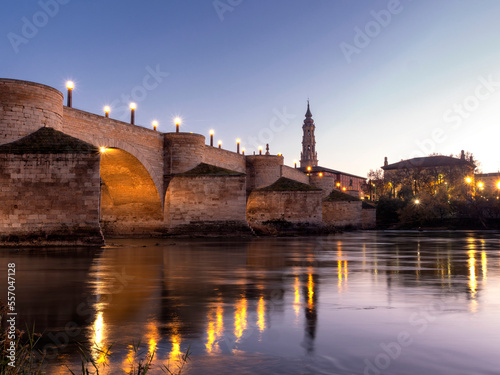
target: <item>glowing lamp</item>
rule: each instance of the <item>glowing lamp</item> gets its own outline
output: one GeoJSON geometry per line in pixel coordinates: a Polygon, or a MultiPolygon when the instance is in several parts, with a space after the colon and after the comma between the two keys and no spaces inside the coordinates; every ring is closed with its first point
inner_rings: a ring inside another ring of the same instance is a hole
{"type": "Polygon", "coordinates": [[[319,177],[323,177],[323,173],[321,171],[319,174],[319,177]]]}
{"type": "Polygon", "coordinates": [[[500,189],[500,181],[498,181],[497,184],[497,188],[500,189]]]}
{"type": "Polygon", "coordinates": [[[72,90],[74,89],[74,85],[73,81],[68,81],[66,82],[67,92],[67,107],[72,107],[72,90]]]}
{"type": "Polygon", "coordinates": [[[308,172],[312,170],[312,167],[310,166],[308,166],[307,169],[308,172]]]}
{"type": "Polygon", "coordinates": [[[259,155],[262,155],[262,148],[263,150],[262,146],[259,146],[258,151],[259,149],[259,155]]]}
{"type": "Polygon", "coordinates": [[[222,143],[221,139],[220,141],[219,139],[218,144],[219,149],[221,149],[222,143]]]}
{"type": "Polygon", "coordinates": [[[156,132],[157,131],[158,123],[159,122],[155,120],[152,122],[153,128],[156,132]]]}
{"type": "Polygon", "coordinates": [[[107,149],[105,148],[107,147],[100,147],[100,151],[101,153],[105,153],[107,149]]]}
{"type": "Polygon", "coordinates": [[[344,187],[341,189],[344,191],[346,191],[346,188],[344,187]]]}
{"type": "Polygon", "coordinates": [[[110,108],[109,106],[106,106],[104,107],[105,117],[109,118],[109,114],[111,109],[110,108]]]}
{"type": "Polygon", "coordinates": [[[210,146],[214,147],[213,146],[213,141],[214,131],[212,128],[209,133],[210,133],[210,146]]]}
{"type": "Polygon", "coordinates": [[[297,168],[297,160],[294,160],[294,167],[297,168]]]}
{"type": "Polygon", "coordinates": [[[417,205],[421,203],[420,202],[417,198],[415,201],[415,205],[416,203],[417,205]]]}
{"type": "Polygon", "coordinates": [[[132,102],[131,102],[129,106],[131,111],[131,124],[135,124],[135,117],[136,103],[132,102]]]}
{"type": "Polygon", "coordinates": [[[237,152],[239,155],[240,151],[240,142],[241,142],[239,138],[237,140],[236,138],[237,148],[237,152]]]}
{"type": "Polygon", "coordinates": [[[245,155],[245,148],[242,148],[242,155],[245,155]]]}
{"type": "Polygon", "coordinates": [[[174,120],[174,122],[176,126],[176,132],[179,133],[180,126],[181,122],[181,118],[180,117],[176,117],[174,120]]]}
{"type": "Polygon", "coordinates": [[[469,177],[468,176],[465,180],[469,185],[472,181],[473,180],[469,177]]]}

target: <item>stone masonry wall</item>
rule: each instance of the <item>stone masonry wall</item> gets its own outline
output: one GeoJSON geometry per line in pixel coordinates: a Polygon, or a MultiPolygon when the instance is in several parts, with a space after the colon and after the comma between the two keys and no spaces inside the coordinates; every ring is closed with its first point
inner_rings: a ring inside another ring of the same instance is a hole
{"type": "Polygon", "coordinates": [[[202,223],[226,225],[229,227],[233,225],[248,227],[245,220],[246,200],[245,175],[239,176],[182,176],[174,177],[170,183],[167,192],[165,202],[165,223],[170,232],[185,227],[202,223]]]}
{"type": "Polygon", "coordinates": [[[41,244],[48,242],[52,244],[82,244],[82,237],[85,244],[101,245],[103,240],[99,225],[99,203],[100,187],[98,154],[32,154],[26,155],[0,154],[0,188],[2,200],[0,207],[0,243],[41,244]]]}
{"type": "Polygon", "coordinates": [[[310,184],[309,176],[306,174],[295,168],[290,167],[282,164],[281,169],[281,177],[285,177],[302,183],[309,184],[310,184]]]}
{"type": "Polygon", "coordinates": [[[62,127],[63,99],[63,94],[54,88],[40,84],[24,81],[8,79],[0,79],[0,145],[12,142],[30,134],[37,130],[41,127],[48,126],[60,131],[62,127]]]}
{"type": "Polygon", "coordinates": [[[323,211],[323,222],[327,225],[343,228],[344,227],[351,227],[360,228],[362,223],[362,201],[333,201],[335,202],[324,201],[322,207],[323,211]]]}
{"type": "Polygon", "coordinates": [[[322,216],[321,191],[265,191],[253,190],[249,196],[247,204],[247,220],[250,226],[259,225],[266,221],[279,220],[284,220],[293,223],[300,223],[321,224],[322,216]]]}
{"type": "Polygon", "coordinates": [[[246,173],[246,161],[245,156],[237,153],[211,146],[205,145],[204,151],[203,162],[207,164],[213,165],[242,173],[246,173]]]}
{"type": "Polygon", "coordinates": [[[374,229],[376,226],[376,209],[363,209],[362,212],[362,229],[374,229]]]}
{"type": "Polygon", "coordinates": [[[164,133],[165,140],[164,169],[166,175],[181,173],[191,170],[202,162],[204,157],[205,137],[199,134],[183,133],[164,133]]]}
{"type": "Polygon", "coordinates": [[[315,176],[310,176],[311,185],[312,185],[321,189],[322,189],[323,194],[323,198],[329,195],[332,191],[335,186],[336,181],[336,177],[332,176],[321,176],[313,175],[315,176]]]}
{"type": "Polygon", "coordinates": [[[265,187],[270,185],[277,181],[281,176],[281,167],[283,164],[283,157],[270,155],[251,155],[246,157],[247,179],[247,191],[250,191],[256,188],[265,187]]]}

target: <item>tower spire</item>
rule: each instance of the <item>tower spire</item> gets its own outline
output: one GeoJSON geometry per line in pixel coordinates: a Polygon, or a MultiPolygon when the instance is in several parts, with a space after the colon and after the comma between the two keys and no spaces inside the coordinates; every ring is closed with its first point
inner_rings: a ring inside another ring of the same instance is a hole
{"type": "Polygon", "coordinates": [[[309,118],[312,118],[312,114],[310,110],[309,98],[307,101],[307,111],[305,116],[309,118]]]}
{"type": "Polygon", "coordinates": [[[318,165],[317,154],[315,150],[315,134],[314,136],[315,126],[314,121],[312,118],[312,114],[310,110],[310,104],[308,98],[307,105],[307,111],[305,115],[305,119],[302,127],[303,129],[302,150],[300,164],[301,168],[313,167],[318,165]]]}

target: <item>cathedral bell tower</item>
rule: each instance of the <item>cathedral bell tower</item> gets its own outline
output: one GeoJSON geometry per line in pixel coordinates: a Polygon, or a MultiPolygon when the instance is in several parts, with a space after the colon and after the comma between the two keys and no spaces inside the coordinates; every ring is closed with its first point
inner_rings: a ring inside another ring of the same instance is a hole
{"type": "Polygon", "coordinates": [[[318,165],[317,154],[315,147],[315,133],[314,135],[315,128],[314,121],[312,118],[312,114],[309,107],[309,102],[308,100],[307,111],[305,117],[304,123],[302,127],[303,129],[302,150],[301,154],[300,167],[302,168],[306,168],[309,166],[313,167],[318,165]]]}

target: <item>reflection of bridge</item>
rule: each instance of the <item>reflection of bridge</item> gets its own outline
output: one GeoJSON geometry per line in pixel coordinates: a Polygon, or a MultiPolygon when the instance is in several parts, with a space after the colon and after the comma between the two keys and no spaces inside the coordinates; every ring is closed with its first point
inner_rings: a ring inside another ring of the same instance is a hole
{"type": "MultiPolygon", "coordinates": [[[[248,156],[206,145],[204,136],[190,133],[163,133],[71,108],[63,106],[63,94],[57,90],[41,84],[0,78],[0,145],[11,144],[37,131],[42,127],[48,127],[90,144],[101,150],[100,169],[96,177],[89,173],[85,180],[76,181],[81,185],[99,185],[99,176],[101,181],[101,210],[97,214],[103,223],[103,229],[109,233],[125,234],[160,231],[185,224],[207,222],[224,226],[230,224],[248,228],[246,221],[246,199],[247,191],[272,184],[282,176],[304,183],[309,183],[309,177],[296,169],[284,166],[282,156],[268,155],[254,155],[248,156]],[[201,165],[211,166],[183,179],[176,177],[201,165]]],[[[17,221],[29,220],[30,215],[39,215],[40,211],[24,212],[24,207],[17,207],[17,211],[4,211],[11,219],[5,225],[16,228],[17,221]]],[[[72,209],[68,208],[66,217],[60,219],[68,226],[81,224],[69,216],[72,209]]],[[[19,166],[10,157],[7,168],[15,169],[19,166]]],[[[60,167],[54,159],[50,165],[53,174],[60,167]]],[[[26,203],[27,207],[35,207],[35,201],[26,203]]],[[[321,203],[319,203],[319,220],[321,220],[321,203]]],[[[90,222],[94,218],[86,217],[83,221],[90,222]]],[[[75,196],[74,207],[79,204],[75,196]]],[[[34,176],[41,171],[34,171],[34,176]]]]}
{"type": "MultiPolygon", "coordinates": [[[[157,349],[158,362],[169,359],[186,350],[189,345],[208,356],[226,352],[250,351],[254,348],[269,343],[281,324],[290,334],[290,344],[307,352],[321,351],[321,336],[336,331],[339,335],[332,347],[339,348],[345,346],[340,327],[349,311],[363,311],[374,306],[384,307],[385,296],[413,307],[413,303],[461,300],[460,305],[472,312],[480,310],[482,285],[487,281],[496,282],[498,271],[496,240],[489,243],[468,235],[423,246],[417,235],[402,237],[367,233],[364,238],[354,237],[341,240],[334,238],[313,244],[309,240],[257,239],[248,242],[206,241],[179,241],[175,244],[140,248],[129,246],[105,249],[97,253],[79,253],[76,259],[69,254],[63,259],[60,253],[51,253],[24,270],[19,285],[25,292],[20,307],[26,320],[33,317],[33,305],[40,322],[39,329],[64,326],[66,322],[74,321],[80,325],[88,339],[104,347],[114,342],[119,364],[128,363],[118,348],[139,338],[153,350],[157,349]],[[68,273],[46,271],[65,269],[78,270],[68,285],[68,273]],[[87,292],[91,295],[83,303],[76,297],[87,292]],[[54,301],[54,287],[60,290],[60,300],[54,301]],[[49,284],[39,284],[40,273],[48,280],[49,284]],[[406,298],[417,294],[421,297],[406,298]]],[[[16,253],[15,257],[4,258],[5,263],[12,261],[21,264],[30,254],[16,253]]]]}

